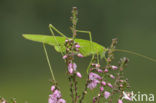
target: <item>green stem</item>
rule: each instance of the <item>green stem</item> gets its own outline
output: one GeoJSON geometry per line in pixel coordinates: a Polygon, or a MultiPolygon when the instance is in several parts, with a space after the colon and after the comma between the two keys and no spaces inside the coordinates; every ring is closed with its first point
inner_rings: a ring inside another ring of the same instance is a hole
{"type": "Polygon", "coordinates": [[[52,78],[52,79],[56,85],[56,82],[52,68],[51,64],[50,63],[50,62],[46,48],[44,42],[43,44],[43,48],[45,52],[45,57],[46,55],[47,62],[49,66],[52,78]]]}
{"type": "Polygon", "coordinates": [[[82,103],[83,99],[84,100],[86,93],[87,95],[88,88],[87,88],[89,81],[89,75],[88,75],[85,85],[84,92],[83,90],[82,95],[80,99],[79,103],[82,103]]]}
{"type": "Polygon", "coordinates": [[[70,95],[72,99],[72,103],[74,103],[74,93],[73,88],[72,77],[70,75],[68,78],[70,85],[70,89],[71,95],[70,95]]]}
{"type": "Polygon", "coordinates": [[[76,74],[74,74],[73,79],[75,92],[75,103],[77,103],[78,95],[77,88],[78,90],[77,85],[76,74]]]}

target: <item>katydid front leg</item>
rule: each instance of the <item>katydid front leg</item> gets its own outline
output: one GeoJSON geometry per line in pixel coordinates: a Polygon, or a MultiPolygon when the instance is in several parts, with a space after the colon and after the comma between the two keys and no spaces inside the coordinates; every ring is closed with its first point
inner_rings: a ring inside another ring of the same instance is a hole
{"type": "Polygon", "coordinates": [[[51,24],[49,24],[49,28],[53,36],[55,36],[53,30],[57,32],[59,34],[64,37],[66,37],[64,34],[57,29],[51,24]]]}
{"type": "Polygon", "coordinates": [[[61,55],[63,56],[64,55],[63,52],[62,48],[56,38],[53,30],[54,30],[59,34],[64,37],[66,37],[64,34],[57,29],[51,24],[49,24],[49,27],[50,31],[54,38],[56,43],[57,43],[58,46],[61,51],[61,55]]]}

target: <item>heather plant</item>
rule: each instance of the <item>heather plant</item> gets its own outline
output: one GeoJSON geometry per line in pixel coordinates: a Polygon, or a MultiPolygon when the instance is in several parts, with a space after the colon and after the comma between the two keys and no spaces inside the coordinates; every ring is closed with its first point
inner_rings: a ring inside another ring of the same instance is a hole
{"type": "Polygon", "coordinates": [[[16,103],[16,99],[14,98],[10,99],[10,101],[8,101],[2,97],[0,97],[0,103],[16,103]]]}
{"type": "MultiPolygon", "coordinates": [[[[77,29],[78,17],[78,12],[76,7],[73,7],[72,12],[72,17],[70,18],[72,23],[71,29],[72,33],[72,37],[68,37],[66,36],[52,25],[51,23],[49,26],[50,31],[52,35],[52,36],[41,35],[33,34],[24,34],[23,37],[30,40],[42,43],[45,54],[50,70],[52,78],[51,93],[50,95],[49,93],[48,103],[64,103],[68,102],[64,99],[64,97],[61,93],[59,85],[55,78],[53,71],[48,55],[45,44],[47,44],[53,46],[57,52],[58,52],[62,55],[62,59],[63,59],[66,65],[66,70],[67,78],[69,82],[69,90],[71,99],[70,103],[86,103],[85,100],[86,99],[90,100],[94,103],[123,103],[123,99],[130,101],[131,101],[131,93],[125,92],[129,90],[130,86],[128,82],[128,79],[125,77],[124,72],[126,66],[128,62],[128,58],[124,57],[119,60],[118,65],[113,65],[113,60],[115,59],[114,54],[114,52],[118,51],[122,52],[126,52],[140,56],[155,62],[156,60],[146,56],[130,51],[118,49],[116,49],[117,42],[118,42],[116,38],[111,40],[112,41],[111,45],[107,48],[97,43],[92,41],[91,31],[85,31],[79,30],[77,29]],[[91,59],[86,71],[87,78],[83,78],[83,76],[79,71],[77,68],[77,64],[75,60],[76,57],[80,58],[84,58],[88,56],[91,56],[91,59]],[[85,33],[89,34],[89,36],[90,40],[79,39],[76,37],[80,34],[77,33],[85,33]],[[78,85],[78,78],[81,79],[86,79],[86,81],[83,87],[83,91],[81,92],[79,91],[80,87],[78,85]],[[90,91],[94,91],[95,89],[99,91],[95,93],[93,97],[91,97],[87,98],[88,92],[90,91]],[[55,36],[54,31],[61,35],[62,36],[55,36]],[[117,97],[119,99],[116,101],[114,101],[113,97],[117,97]]],[[[7,102],[4,98],[0,98],[0,103],[7,103],[7,102]]],[[[14,101],[13,99],[12,103],[16,103],[15,99],[14,101]]]]}

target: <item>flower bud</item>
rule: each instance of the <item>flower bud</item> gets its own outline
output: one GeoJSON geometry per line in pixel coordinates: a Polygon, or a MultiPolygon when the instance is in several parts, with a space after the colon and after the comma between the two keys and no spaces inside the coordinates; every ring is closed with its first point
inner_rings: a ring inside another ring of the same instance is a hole
{"type": "Polygon", "coordinates": [[[96,97],[93,97],[93,103],[96,103],[96,97]]]}
{"type": "Polygon", "coordinates": [[[66,44],[69,40],[67,39],[65,40],[66,44]]]}
{"type": "Polygon", "coordinates": [[[51,85],[51,91],[54,92],[55,88],[54,84],[52,87],[51,85]]]}
{"type": "Polygon", "coordinates": [[[101,92],[105,90],[104,89],[101,85],[100,90],[101,92]]]}
{"type": "Polygon", "coordinates": [[[121,99],[120,100],[119,98],[118,103],[123,103],[121,99]]]}
{"type": "Polygon", "coordinates": [[[69,56],[65,55],[64,54],[63,59],[65,59],[69,56]]]}
{"type": "Polygon", "coordinates": [[[106,84],[111,88],[113,88],[112,84],[110,83],[106,84]]]}
{"type": "Polygon", "coordinates": [[[7,103],[4,99],[1,103],[7,103]]]}
{"type": "Polygon", "coordinates": [[[96,64],[96,66],[95,64],[96,68],[100,68],[100,64],[96,64]]]}
{"type": "Polygon", "coordinates": [[[80,45],[78,44],[75,45],[76,48],[80,48],[80,45]]]}
{"type": "Polygon", "coordinates": [[[100,83],[104,86],[106,86],[106,83],[107,82],[103,81],[100,83]]]}
{"type": "Polygon", "coordinates": [[[77,10],[77,7],[73,7],[73,10],[77,10]]]}
{"type": "Polygon", "coordinates": [[[80,78],[82,78],[82,76],[80,72],[77,72],[76,75],[80,78]]]}
{"type": "Polygon", "coordinates": [[[104,72],[100,69],[98,69],[96,70],[100,73],[104,72]]]}
{"type": "Polygon", "coordinates": [[[72,68],[68,68],[68,72],[71,74],[73,74],[74,70],[72,68]]]}
{"type": "Polygon", "coordinates": [[[112,65],[112,69],[115,70],[119,69],[118,68],[117,66],[112,65]]]}
{"type": "Polygon", "coordinates": [[[115,79],[115,76],[111,74],[110,73],[110,78],[115,79]]]}
{"type": "Polygon", "coordinates": [[[57,103],[66,103],[66,101],[64,99],[60,98],[57,103]]]}
{"type": "Polygon", "coordinates": [[[110,92],[106,91],[105,90],[104,95],[105,99],[108,99],[110,95],[110,92]]]}
{"type": "Polygon", "coordinates": [[[80,53],[78,53],[77,56],[81,58],[85,57],[80,53]]]}
{"type": "Polygon", "coordinates": [[[108,71],[108,69],[105,69],[104,72],[107,73],[108,71]]]}
{"type": "Polygon", "coordinates": [[[121,83],[120,85],[121,89],[123,86],[121,83]]]}
{"type": "Polygon", "coordinates": [[[121,83],[125,82],[123,81],[125,80],[120,80],[121,83]]]}

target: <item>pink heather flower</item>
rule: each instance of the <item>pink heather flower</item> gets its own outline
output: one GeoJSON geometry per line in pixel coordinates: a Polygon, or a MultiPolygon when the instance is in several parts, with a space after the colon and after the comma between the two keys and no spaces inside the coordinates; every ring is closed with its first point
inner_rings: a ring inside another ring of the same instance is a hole
{"type": "Polygon", "coordinates": [[[104,91],[104,89],[101,85],[100,90],[100,91],[104,91]]]}
{"type": "Polygon", "coordinates": [[[113,88],[112,84],[110,83],[106,84],[111,88],[113,88]]]}
{"type": "Polygon", "coordinates": [[[105,99],[108,99],[110,95],[110,92],[106,91],[105,90],[104,95],[105,99]]]}
{"type": "Polygon", "coordinates": [[[51,94],[52,95],[49,95],[48,103],[56,103],[57,102],[57,98],[55,97],[51,94]]]}
{"type": "Polygon", "coordinates": [[[51,91],[54,92],[55,88],[54,84],[52,87],[51,85],[51,91]]]}
{"type": "Polygon", "coordinates": [[[73,65],[73,70],[76,71],[77,66],[74,62],[73,65]]]}
{"type": "Polygon", "coordinates": [[[77,72],[76,75],[80,78],[82,78],[82,76],[80,72],[77,72]]]}
{"type": "MultiPolygon", "coordinates": [[[[48,103],[66,103],[66,101],[65,100],[61,98],[61,92],[60,91],[56,89],[56,91],[55,89],[53,93],[49,95],[48,103]]],[[[52,90],[56,87],[54,86],[50,87],[52,88],[52,90]]]]}
{"type": "Polygon", "coordinates": [[[121,99],[120,100],[119,98],[118,103],[123,103],[121,99]]]}
{"type": "Polygon", "coordinates": [[[94,66],[97,64],[93,63],[90,65],[94,66]]]}
{"type": "Polygon", "coordinates": [[[68,68],[68,72],[71,74],[72,74],[74,70],[72,68],[68,68]]]}
{"type": "Polygon", "coordinates": [[[66,103],[66,101],[65,100],[61,98],[62,99],[59,99],[57,103],[66,103]]]}
{"type": "Polygon", "coordinates": [[[79,51],[79,48],[76,48],[76,51],[79,51]]]}
{"type": "Polygon", "coordinates": [[[122,83],[121,85],[120,83],[120,87],[123,87],[122,83]]]}
{"type": "Polygon", "coordinates": [[[80,45],[78,44],[75,45],[76,48],[80,48],[80,45]]]}
{"type": "Polygon", "coordinates": [[[69,63],[68,66],[68,70],[71,75],[75,70],[76,72],[77,65],[74,63],[69,63]]]}
{"type": "Polygon", "coordinates": [[[7,103],[4,99],[1,103],[7,103]]]}
{"type": "Polygon", "coordinates": [[[115,79],[115,76],[111,74],[110,73],[110,78],[115,79]]]}
{"type": "Polygon", "coordinates": [[[103,86],[106,86],[106,82],[104,81],[101,82],[103,86]]]}
{"type": "Polygon", "coordinates": [[[108,69],[105,69],[104,72],[107,73],[108,71],[108,69]]]}
{"type": "Polygon", "coordinates": [[[96,66],[95,64],[96,68],[100,68],[100,64],[96,64],[96,66]]]}
{"type": "Polygon", "coordinates": [[[96,70],[100,73],[104,72],[100,69],[98,69],[96,70]]]}
{"type": "Polygon", "coordinates": [[[61,92],[59,90],[55,90],[53,94],[52,95],[53,97],[60,98],[61,96],[61,92]]]}
{"type": "Polygon", "coordinates": [[[123,81],[125,80],[120,80],[121,83],[125,82],[123,81]]]}
{"type": "Polygon", "coordinates": [[[77,56],[81,58],[85,57],[80,53],[78,53],[77,56]]]}
{"type": "Polygon", "coordinates": [[[90,83],[89,83],[87,87],[91,89],[92,90],[96,87],[99,82],[98,80],[94,80],[90,83]]]}
{"type": "Polygon", "coordinates": [[[89,75],[89,80],[102,79],[98,74],[91,72],[89,75]]]}
{"type": "Polygon", "coordinates": [[[67,55],[65,55],[64,54],[63,59],[66,59],[67,57],[67,55]]]}
{"type": "Polygon", "coordinates": [[[91,72],[89,75],[89,80],[91,80],[91,81],[88,85],[87,87],[91,89],[91,90],[95,88],[96,87],[98,83],[100,83],[99,79],[100,81],[102,79],[98,74],[91,72]]]}
{"type": "Polygon", "coordinates": [[[66,39],[65,42],[68,42],[70,40],[66,39]]]}
{"type": "Polygon", "coordinates": [[[118,69],[118,67],[113,65],[112,66],[113,71],[114,70],[118,69]]]}
{"type": "Polygon", "coordinates": [[[96,103],[96,99],[97,98],[93,97],[93,103],[96,103]]]}

